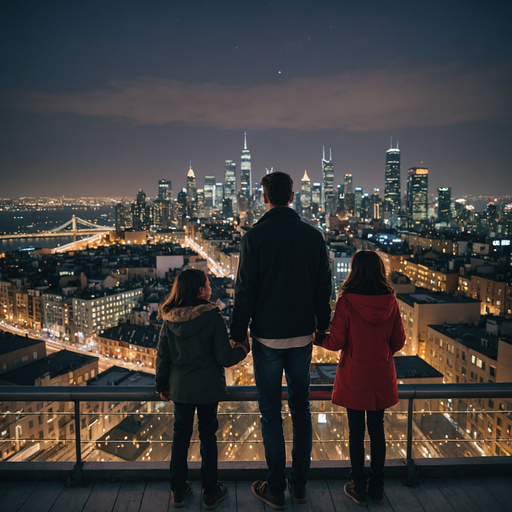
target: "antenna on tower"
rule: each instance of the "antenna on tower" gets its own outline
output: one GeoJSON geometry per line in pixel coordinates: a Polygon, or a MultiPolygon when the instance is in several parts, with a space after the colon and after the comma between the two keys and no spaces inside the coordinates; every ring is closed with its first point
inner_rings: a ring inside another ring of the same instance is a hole
{"type": "Polygon", "coordinates": [[[325,146],[323,146],[323,160],[325,160],[325,146]]]}
{"type": "Polygon", "coordinates": [[[189,161],[189,166],[191,169],[191,161],[189,161]]]}
{"type": "Polygon", "coordinates": [[[244,131],[244,149],[247,149],[246,132],[246,131],[244,131]]]}
{"type": "Polygon", "coordinates": [[[329,160],[332,161],[332,148],[330,148],[330,156],[329,160]]]}
{"type": "Polygon", "coordinates": [[[397,150],[399,147],[399,138],[397,135],[397,150]]]}
{"type": "Polygon", "coordinates": [[[391,136],[390,148],[392,148],[392,138],[391,136]]]}

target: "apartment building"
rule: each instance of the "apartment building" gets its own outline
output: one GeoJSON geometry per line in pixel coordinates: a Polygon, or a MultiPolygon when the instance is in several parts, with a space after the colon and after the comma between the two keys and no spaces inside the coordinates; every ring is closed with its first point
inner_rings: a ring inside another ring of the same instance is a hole
{"type": "Polygon", "coordinates": [[[475,273],[471,275],[458,275],[458,284],[460,292],[465,296],[473,298],[481,301],[481,314],[501,315],[512,316],[512,281],[501,274],[485,274],[475,273]]]}
{"type": "MultiPolygon", "coordinates": [[[[443,374],[445,383],[484,383],[501,381],[500,374],[512,366],[512,350],[500,350],[505,342],[508,349],[511,345],[511,341],[507,342],[494,334],[489,326],[482,327],[472,324],[445,324],[441,325],[429,325],[426,348],[426,361],[443,374]]],[[[512,399],[482,399],[464,400],[455,398],[440,401],[440,410],[446,412],[468,440],[485,438],[488,442],[483,447],[489,451],[485,455],[512,455],[511,435],[512,425],[512,399]]]]}
{"type": "MultiPolygon", "coordinates": [[[[0,404],[0,460],[21,460],[40,452],[63,450],[73,452],[75,444],[66,442],[74,438],[74,404],[70,402],[28,402],[20,401],[0,404]]],[[[98,374],[98,357],[62,350],[0,375],[0,385],[19,386],[56,386],[85,385],[86,381],[98,374]]]]}
{"type": "Polygon", "coordinates": [[[73,316],[75,330],[77,334],[79,342],[83,342],[87,337],[91,337],[93,333],[97,333],[106,328],[117,325],[126,318],[131,311],[143,298],[143,288],[137,288],[120,290],[115,288],[95,293],[83,293],[78,296],[72,298],[73,316]]]}
{"type": "Polygon", "coordinates": [[[407,259],[404,265],[404,274],[408,276],[417,287],[426,289],[434,292],[453,293],[458,290],[459,272],[450,267],[450,262],[442,266],[435,260],[424,260],[417,262],[412,259],[407,259]]]}
{"type": "Polygon", "coordinates": [[[160,329],[152,325],[140,326],[142,325],[122,324],[117,326],[103,331],[97,336],[99,355],[125,361],[154,369],[156,362],[156,351],[160,329]]]}
{"type": "Polygon", "coordinates": [[[45,342],[42,340],[25,337],[2,332],[0,330],[0,374],[5,373],[40,359],[46,357],[46,349],[45,342]]]}
{"type": "Polygon", "coordinates": [[[405,345],[401,352],[402,355],[418,355],[423,358],[425,357],[428,325],[440,324],[444,322],[451,323],[463,323],[478,322],[480,318],[480,302],[471,298],[460,299],[444,293],[436,293],[428,291],[422,291],[418,293],[406,294],[396,294],[406,335],[405,345]]]}

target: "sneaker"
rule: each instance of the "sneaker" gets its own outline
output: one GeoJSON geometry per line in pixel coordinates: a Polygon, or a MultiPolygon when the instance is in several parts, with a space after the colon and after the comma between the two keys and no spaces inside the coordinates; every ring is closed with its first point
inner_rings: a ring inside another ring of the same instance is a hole
{"type": "Polygon", "coordinates": [[[217,491],[213,494],[210,495],[203,491],[203,505],[205,509],[210,510],[214,509],[219,503],[221,501],[226,498],[228,491],[227,486],[221,482],[217,482],[217,491]]]}
{"type": "Polygon", "coordinates": [[[172,498],[172,505],[177,508],[183,507],[185,503],[185,497],[191,494],[192,490],[192,485],[190,481],[186,481],[184,488],[177,489],[171,492],[172,498]]]}
{"type": "Polygon", "coordinates": [[[353,500],[356,504],[365,506],[367,505],[366,490],[365,491],[366,484],[362,487],[358,485],[353,481],[345,483],[344,490],[345,494],[353,500]]]}
{"type": "Polygon", "coordinates": [[[296,503],[306,503],[307,501],[306,490],[306,486],[298,486],[288,482],[288,487],[292,500],[296,503]]]}
{"type": "Polygon", "coordinates": [[[370,478],[368,481],[368,485],[367,492],[373,501],[375,503],[380,504],[384,503],[383,483],[383,479],[370,478]]]}
{"type": "Polygon", "coordinates": [[[268,488],[268,485],[266,481],[255,481],[252,486],[252,492],[257,498],[265,503],[275,510],[285,510],[285,497],[284,492],[277,494],[272,494],[268,488]]]}

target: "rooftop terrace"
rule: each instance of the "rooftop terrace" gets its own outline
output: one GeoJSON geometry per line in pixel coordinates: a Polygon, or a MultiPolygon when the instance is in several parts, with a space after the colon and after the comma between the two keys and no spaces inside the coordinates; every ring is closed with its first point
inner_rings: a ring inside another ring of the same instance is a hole
{"type": "MultiPolygon", "coordinates": [[[[423,480],[412,486],[406,486],[401,480],[387,480],[385,487],[385,504],[375,505],[370,499],[366,507],[358,506],[346,497],[343,490],[346,479],[310,481],[307,488],[307,503],[298,505],[293,502],[286,491],[286,510],[304,512],[313,511],[330,512],[376,510],[384,512],[449,512],[462,511],[466,512],[511,511],[512,479],[504,477],[485,478],[448,478],[423,480]]],[[[34,481],[14,482],[0,482],[0,497],[3,512],[125,512],[162,512],[175,510],[170,502],[170,492],[168,481],[99,481],[77,486],[68,486],[60,482],[40,482],[34,481]]],[[[269,507],[258,501],[251,493],[251,481],[241,480],[227,481],[228,497],[217,506],[217,511],[271,511],[269,507]]],[[[192,480],[193,493],[187,498],[183,511],[204,511],[201,503],[200,480],[192,480]]]]}

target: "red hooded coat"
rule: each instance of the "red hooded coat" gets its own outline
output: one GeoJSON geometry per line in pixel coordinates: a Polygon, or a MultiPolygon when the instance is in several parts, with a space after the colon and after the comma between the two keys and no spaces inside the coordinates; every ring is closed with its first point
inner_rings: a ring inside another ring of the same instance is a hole
{"type": "Polygon", "coordinates": [[[336,373],[332,398],[334,404],[357,410],[380,410],[388,408],[399,402],[393,354],[404,346],[405,336],[398,305],[394,295],[363,295],[345,292],[338,300],[330,334],[322,340],[322,346],[329,350],[343,350],[336,373]]]}

